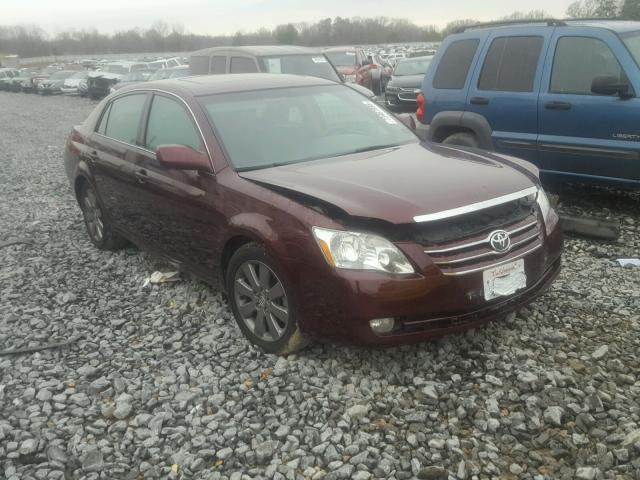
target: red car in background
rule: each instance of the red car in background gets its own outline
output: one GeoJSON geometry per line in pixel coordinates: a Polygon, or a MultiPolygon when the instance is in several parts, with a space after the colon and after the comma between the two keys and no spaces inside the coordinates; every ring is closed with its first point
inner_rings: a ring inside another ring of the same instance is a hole
{"type": "Polygon", "coordinates": [[[384,86],[386,82],[384,77],[383,66],[373,62],[371,58],[367,56],[363,49],[358,47],[333,47],[324,50],[325,54],[340,74],[344,76],[346,82],[352,83],[356,83],[365,87],[372,91],[377,95],[381,95],[384,91],[384,86]]]}

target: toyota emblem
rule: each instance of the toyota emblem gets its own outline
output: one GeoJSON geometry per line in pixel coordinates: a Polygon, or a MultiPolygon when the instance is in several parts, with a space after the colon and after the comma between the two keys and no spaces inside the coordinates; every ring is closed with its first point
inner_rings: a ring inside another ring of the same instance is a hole
{"type": "Polygon", "coordinates": [[[489,242],[493,250],[499,253],[503,253],[509,250],[511,245],[511,241],[509,233],[503,230],[498,230],[491,233],[489,237],[489,242]]]}

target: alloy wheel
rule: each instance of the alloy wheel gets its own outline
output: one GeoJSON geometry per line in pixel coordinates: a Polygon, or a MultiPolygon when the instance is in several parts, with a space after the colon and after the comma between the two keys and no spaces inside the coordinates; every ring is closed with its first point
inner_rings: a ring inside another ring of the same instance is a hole
{"type": "Polygon", "coordinates": [[[91,188],[87,188],[83,202],[83,212],[85,221],[89,235],[98,243],[102,241],[104,233],[104,224],[101,210],[94,192],[91,188]]]}
{"type": "Polygon", "coordinates": [[[283,284],[272,269],[262,262],[251,260],[245,262],[237,269],[234,280],[234,300],[239,314],[247,328],[258,338],[263,341],[270,342],[276,341],[284,335],[289,321],[289,306],[287,296],[283,284]]]}

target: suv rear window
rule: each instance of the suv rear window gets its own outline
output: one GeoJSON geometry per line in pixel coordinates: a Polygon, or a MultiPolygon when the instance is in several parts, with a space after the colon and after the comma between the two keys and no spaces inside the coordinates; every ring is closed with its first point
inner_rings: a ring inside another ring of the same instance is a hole
{"type": "Polygon", "coordinates": [[[480,90],[527,92],[533,91],[533,83],[544,38],[537,36],[519,36],[517,37],[500,37],[493,40],[485,58],[478,84],[480,90]]]}
{"type": "Polygon", "coordinates": [[[453,42],[449,46],[441,58],[434,77],[433,84],[433,88],[444,89],[463,89],[469,69],[479,43],[479,39],[467,39],[453,42]]]}

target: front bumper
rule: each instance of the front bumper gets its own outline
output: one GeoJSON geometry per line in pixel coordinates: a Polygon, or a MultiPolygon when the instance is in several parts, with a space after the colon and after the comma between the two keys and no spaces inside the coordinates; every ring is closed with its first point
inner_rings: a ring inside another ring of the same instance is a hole
{"type": "Polygon", "coordinates": [[[385,93],[385,102],[388,108],[393,111],[402,112],[406,112],[408,113],[417,111],[417,103],[415,98],[408,98],[406,93],[401,93],[389,92],[388,89],[385,93]]]}
{"type": "Polygon", "coordinates": [[[303,331],[320,336],[362,345],[392,345],[419,342],[470,329],[492,320],[501,318],[511,312],[528,304],[548,288],[560,271],[561,262],[562,234],[557,226],[546,238],[543,247],[524,257],[527,287],[511,295],[488,301],[484,300],[482,271],[459,276],[446,276],[424,254],[420,245],[402,247],[406,255],[414,260],[424,257],[417,269],[420,273],[410,277],[394,276],[373,272],[338,270],[327,265],[314,267],[296,280],[296,297],[300,313],[299,323],[303,331]],[[381,318],[395,318],[396,328],[388,334],[376,334],[370,329],[369,320],[381,318]]]}

